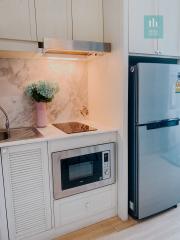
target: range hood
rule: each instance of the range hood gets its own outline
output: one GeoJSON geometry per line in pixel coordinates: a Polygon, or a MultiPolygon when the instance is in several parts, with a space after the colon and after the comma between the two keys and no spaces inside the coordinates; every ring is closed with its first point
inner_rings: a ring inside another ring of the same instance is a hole
{"type": "Polygon", "coordinates": [[[83,41],[69,40],[64,40],[49,38],[45,38],[43,43],[39,43],[39,47],[43,49],[43,54],[47,55],[49,54],[65,56],[85,57],[90,56],[101,56],[108,52],[111,52],[111,43],[83,41]]]}

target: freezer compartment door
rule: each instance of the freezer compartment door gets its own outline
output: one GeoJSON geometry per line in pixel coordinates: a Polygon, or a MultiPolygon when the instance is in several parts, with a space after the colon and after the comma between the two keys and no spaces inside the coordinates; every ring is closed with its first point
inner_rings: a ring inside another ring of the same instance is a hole
{"type": "Polygon", "coordinates": [[[148,128],[148,126],[137,127],[138,135],[138,214],[139,220],[165,210],[176,205],[180,202],[180,127],[177,122],[173,121],[173,125],[168,124],[163,127],[162,125],[157,125],[153,127],[148,128]]]}
{"type": "Polygon", "coordinates": [[[137,112],[138,110],[136,122],[140,124],[167,119],[171,118],[180,117],[180,66],[178,65],[147,63],[141,63],[137,65],[137,72],[138,76],[137,85],[136,92],[137,90],[137,112]]]}

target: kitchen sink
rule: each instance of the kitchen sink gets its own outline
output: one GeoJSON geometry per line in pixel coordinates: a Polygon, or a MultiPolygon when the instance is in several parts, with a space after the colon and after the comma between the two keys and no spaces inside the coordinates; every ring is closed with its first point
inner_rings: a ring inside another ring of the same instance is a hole
{"type": "Polygon", "coordinates": [[[10,133],[8,136],[8,132],[4,129],[1,129],[0,132],[0,142],[11,141],[15,141],[29,139],[42,137],[42,136],[36,128],[30,127],[23,127],[21,128],[14,128],[10,129],[10,133]]]}
{"type": "Polygon", "coordinates": [[[3,141],[8,139],[9,138],[8,133],[6,130],[0,130],[0,141],[3,141]]]}

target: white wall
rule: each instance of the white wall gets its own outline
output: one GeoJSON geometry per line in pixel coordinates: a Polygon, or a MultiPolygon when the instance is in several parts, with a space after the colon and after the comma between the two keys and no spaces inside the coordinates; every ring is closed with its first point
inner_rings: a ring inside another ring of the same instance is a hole
{"type": "Polygon", "coordinates": [[[127,220],[128,216],[128,170],[127,147],[127,123],[128,101],[128,0],[104,0],[104,41],[112,43],[112,53],[89,63],[88,70],[88,86],[89,102],[90,120],[94,121],[102,125],[103,124],[108,127],[115,127],[119,129],[119,147],[118,170],[118,187],[119,191],[118,196],[118,211],[119,217],[123,220],[127,220]]]}

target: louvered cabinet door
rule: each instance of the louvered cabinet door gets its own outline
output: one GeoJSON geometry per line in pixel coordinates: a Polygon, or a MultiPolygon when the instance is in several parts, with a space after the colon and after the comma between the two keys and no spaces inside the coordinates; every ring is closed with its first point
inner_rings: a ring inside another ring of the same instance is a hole
{"type": "Polygon", "coordinates": [[[7,211],[8,224],[9,230],[10,240],[14,240],[25,239],[47,231],[51,229],[51,215],[50,196],[49,181],[48,164],[47,143],[34,143],[36,144],[31,144],[12,147],[2,148],[2,157],[4,180],[7,211]]]}
{"type": "Polygon", "coordinates": [[[5,198],[4,193],[4,189],[3,178],[1,162],[1,154],[0,156],[0,240],[9,240],[8,235],[7,223],[6,212],[5,198]]]}

